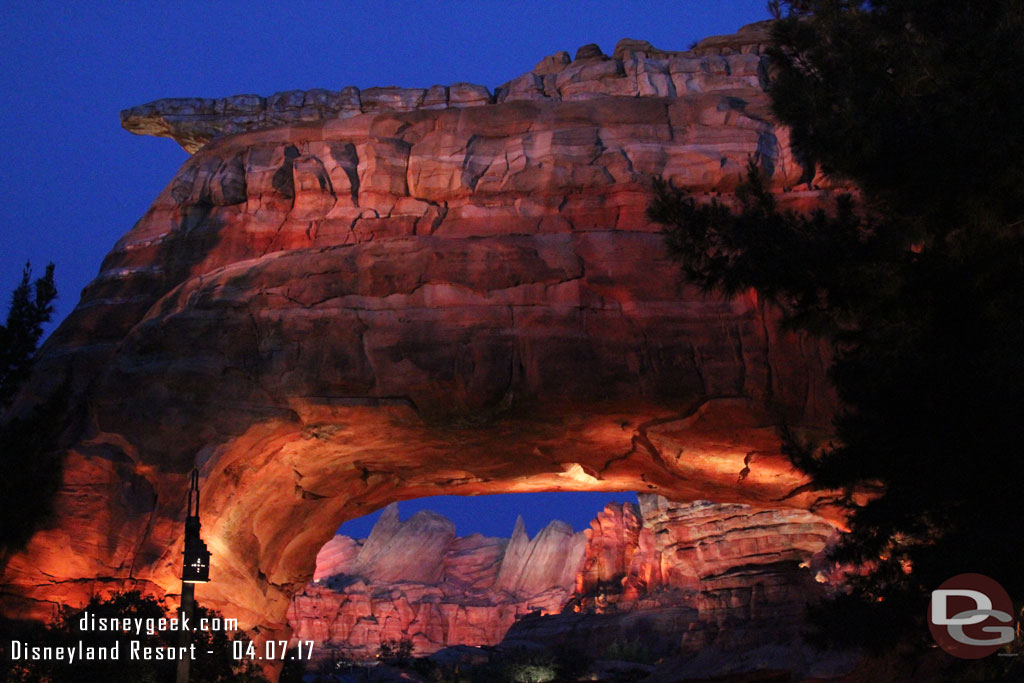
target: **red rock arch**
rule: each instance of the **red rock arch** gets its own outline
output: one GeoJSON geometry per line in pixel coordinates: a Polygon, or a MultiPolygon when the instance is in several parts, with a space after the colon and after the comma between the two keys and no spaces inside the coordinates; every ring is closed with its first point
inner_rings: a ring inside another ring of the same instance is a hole
{"type": "Polygon", "coordinates": [[[668,497],[821,508],[829,498],[811,491],[779,454],[774,428],[779,421],[812,428],[826,427],[832,402],[824,381],[825,355],[817,344],[778,332],[775,313],[752,295],[728,302],[706,297],[684,284],[645,213],[651,177],[663,174],[699,193],[729,196],[749,155],[772,153],[773,184],[794,206],[820,202],[821,192],[804,185],[783,131],[772,124],[756,78],[756,53],[726,47],[666,57],[664,89],[676,59],[687,79],[708,79],[688,93],[602,91],[616,77],[627,87],[638,56],[616,59],[624,71],[596,76],[581,62],[559,96],[546,95],[482,106],[370,112],[344,119],[301,120],[215,139],[191,157],[141,220],[115,246],[73,313],[47,343],[25,401],[44,395],[70,372],[80,426],[66,435],[65,476],[54,521],[4,565],[5,609],[12,615],[46,617],[53,602],[81,602],[95,588],[138,584],[154,592],[176,593],[187,473],[196,465],[202,473],[204,534],[213,553],[212,577],[199,599],[238,616],[245,627],[281,628],[290,593],[311,577],[315,553],[342,521],[396,500],[428,495],[553,490],[640,490],[668,497]],[[711,59],[737,61],[729,78],[701,65],[711,59]],[[568,102],[586,91],[604,97],[568,102]]]}

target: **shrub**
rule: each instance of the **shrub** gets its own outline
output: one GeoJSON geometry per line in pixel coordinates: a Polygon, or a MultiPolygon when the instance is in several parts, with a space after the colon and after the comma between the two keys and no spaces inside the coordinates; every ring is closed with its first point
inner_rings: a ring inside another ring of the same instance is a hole
{"type": "Polygon", "coordinates": [[[400,639],[387,639],[382,642],[378,650],[377,659],[382,662],[394,665],[406,665],[411,660],[414,647],[410,638],[402,638],[400,639]]]}
{"type": "Polygon", "coordinates": [[[639,638],[627,640],[616,640],[607,649],[605,659],[644,664],[650,664],[654,662],[655,658],[649,646],[639,638]]]}

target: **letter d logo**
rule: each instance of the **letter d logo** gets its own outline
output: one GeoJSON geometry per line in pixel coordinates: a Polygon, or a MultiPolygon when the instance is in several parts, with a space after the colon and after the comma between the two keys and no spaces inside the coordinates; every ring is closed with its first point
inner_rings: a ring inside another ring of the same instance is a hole
{"type": "Polygon", "coordinates": [[[975,601],[974,612],[982,612],[992,609],[992,603],[988,596],[976,590],[964,589],[939,589],[932,592],[930,612],[931,623],[938,625],[970,625],[980,623],[987,619],[986,615],[976,613],[972,616],[963,616],[962,612],[957,616],[947,617],[948,598],[955,596],[971,598],[975,601]]]}

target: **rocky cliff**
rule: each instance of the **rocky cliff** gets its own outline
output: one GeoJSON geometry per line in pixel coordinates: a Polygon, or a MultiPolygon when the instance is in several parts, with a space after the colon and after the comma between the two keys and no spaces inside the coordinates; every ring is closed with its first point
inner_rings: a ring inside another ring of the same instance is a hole
{"type": "Polygon", "coordinates": [[[768,34],[769,21],[743,27],[736,35],[707,38],[686,52],[657,49],[645,40],[621,39],[609,57],[595,44],[579,47],[573,59],[564,50],[543,58],[532,70],[490,91],[487,86],[465,82],[424,88],[376,87],[363,90],[351,85],[336,91],[324,89],[279,92],[267,97],[256,94],[235,95],[217,99],[191,98],[163,99],[121,111],[121,125],[132,133],[173,138],[192,154],[214,139],[227,135],[301,123],[354,117],[362,114],[473,107],[519,101],[581,101],[607,96],[672,98],[681,95],[719,90],[761,89],[768,78],[761,56],[768,34]]]}
{"type": "Polygon", "coordinates": [[[806,511],[787,509],[753,509],[747,505],[723,504],[700,501],[687,504],[675,503],[657,495],[639,494],[640,505],[610,505],[599,513],[587,531],[586,558],[576,580],[575,595],[579,611],[601,611],[612,605],[627,609],[647,601],[654,595],[678,590],[702,593],[702,610],[727,609],[732,605],[729,598],[714,599],[707,597],[719,591],[718,581],[739,571],[756,573],[761,569],[773,570],[786,564],[809,570],[808,576],[820,583],[829,583],[833,575],[822,552],[828,541],[837,534],[835,527],[820,517],[806,511]]]}
{"type": "Polygon", "coordinates": [[[595,518],[588,529],[585,556],[573,596],[560,614],[530,615],[514,623],[503,642],[565,646],[596,659],[614,658],[614,653],[642,654],[648,661],[663,660],[652,680],[694,680],[758,670],[776,670],[795,680],[846,673],[858,660],[858,653],[819,651],[803,641],[807,607],[843,585],[844,572],[826,558],[826,550],[839,537],[836,528],[824,519],[805,511],[789,509],[756,509],[741,504],[719,504],[703,501],[681,504],[656,495],[640,494],[639,505],[609,505],[595,518]]]}
{"type": "Polygon", "coordinates": [[[295,596],[287,616],[296,638],[315,640],[322,655],[358,659],[374,659],[383,640],[411,640],[417,654],[429,654],[449,645],[492,645],[500,642],[515,620],[525,614],[559,612],[569,599],[584,554],[585,536],[556,519],[530,540],[520,517],[509,539],[490,538],[477,534],[456,539],[453,525],[443,517],[425,510],[400,523],[396,505],[387,507],[365,542],[338,534],[319,552],[314,580],[295,596]]]}
{"type": "Polygon", "coordinates": [[[341,522],[402,499],[444,493],[470,494],[548,490],[639,490],[687,500],[812,509],[838,519],[827,492],[813,491],[780,453],[774,426],[780,418],[796,429],[827,428],[833,403],[823,373],[828,357],[816,343],[778,330],[776,312],[751,293],[729,301],[706,296],[684,283],[645,213],[652,178],[662,175],[702,196],[729,198],[749,157],[760,163],[784,204],[816,206],[829,191],[815,187],[789,148],[787,131],[772,122],[761,83],[758,27],[681,53],[666,53],[633,41],[607,57],[592,47],[543,59],[532,71],[489,93],[463,85],[409,92],[390,89],[260,98],[155,103],[123,115],[128,129],[175,136],[194,153],[138,222],[113,248],[76,308],[46,343],[21,406],[45,396],[68,377],[73,391],[55,519],[4,565],[2,597],[7,614],[46,618],[55,602],[82,603],[93,591],[135,586],[158,594],[178,592],[186,482],[192,467],[201,469],[203,532],[213,554],[211,576],[198,598],[267,634],[283,628],[290,597],[312,577],[316,553],[341,522]]]}
{"type": "Polygon", "coordinates": [[[287,617],[297,638],[317,641],[322,658],[374,659],[383,641],[409,639],[419,657],[455,645],[492,646],[507,641],[563,642],[594,657],[634,637],[637,624],[644,623],[643,641],[654,655],[690,655],[716,648],[728,657],[775,642],[791,649],[803,626],[803,606],[821,598],[833,572],[822,551],[838,532],[832,524],[809,512],[787,509],[755,510],[745,505],[678,504],[656,495],[640,495],[640,506],[609,504],[581,534],[557,520],[529,540],[519,519],[510,540],[478,536],[455,538],[452,523],[433,513],[423,511],[400,523],[396,506],[388,507],[365,542],[337,535],[319,552],[314,580],[294,598],[287,617]]]}

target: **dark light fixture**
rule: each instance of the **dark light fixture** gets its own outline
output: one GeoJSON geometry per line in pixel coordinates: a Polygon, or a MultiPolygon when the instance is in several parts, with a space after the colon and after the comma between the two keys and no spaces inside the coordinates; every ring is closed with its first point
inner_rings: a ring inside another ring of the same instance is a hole
{"type": "Polygon", "coordinates": [[[211,554],[200,536],[198,470],[193,470],[191,477],[191,483],[188,499],[188,509],[185,524],[185,541],[183,554],[184,558],[182,574],[182,583],[202,583],[209,582],[209,566],[211,554]]]}

